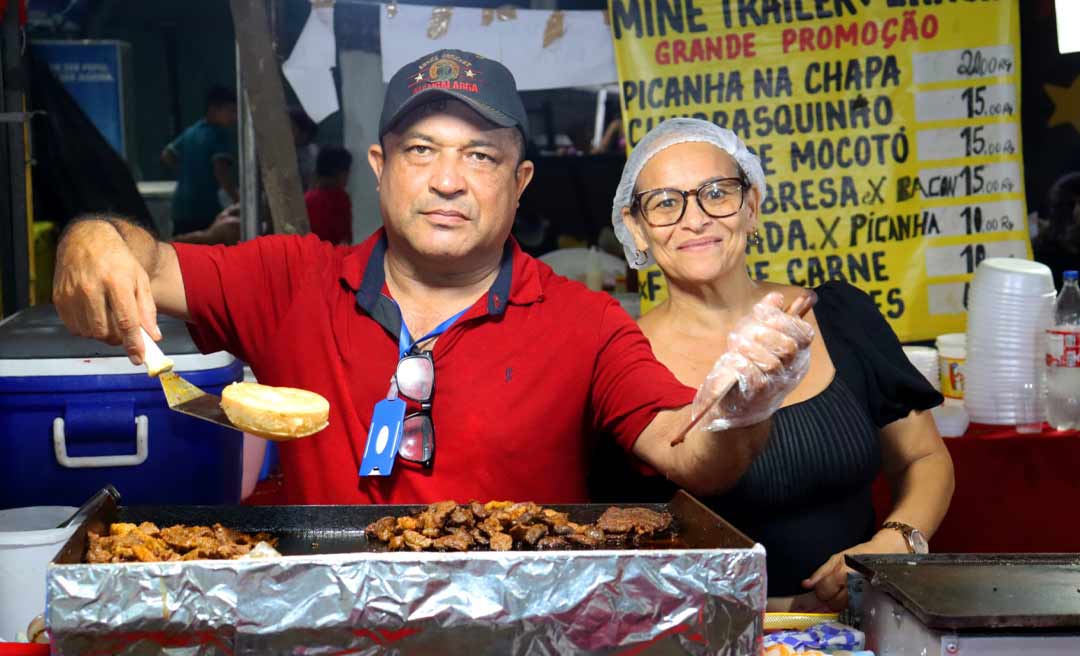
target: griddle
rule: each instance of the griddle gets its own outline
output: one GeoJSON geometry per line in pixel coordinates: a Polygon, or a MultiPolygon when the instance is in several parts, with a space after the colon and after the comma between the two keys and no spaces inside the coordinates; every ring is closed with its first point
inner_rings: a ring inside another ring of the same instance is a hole
{"type": "Polygon", "coordinates": [[[929,628],[948,631],[989,630],[1057,630],[1080,629],[1080,554],[935,554],[918,556],[902,555],[847,555],[847,564],[891,596],[929,628]]]}
{"type": "MultiPolygon", "coordinates": [[[[83,562],[88,531],[107,535],[109,524],[116,522],[140,523],[147,520],[163,527],[176,524],[211,525],[215,523],[244,532],[266,532],[279,539],[277,549],[283,556],[316,555],[388,551],[385,543],[365,534],[364,528],[381,517],[407,515],[426,509],[426,505],[306,506],[120,506],[112,495],[103,495],[95,507],[89,509],[89,518],[72,537],[54,560],[54,564],[75,564],[83,562]]],[[[548,508],[568,513],[572,522],[594,523],[608,507],[641,507],[672,513],[674,538],[664,538],[640,543],[637,548],[681,548],[685,549],[752,548],[754,542],[681,489],[669,502],[661,504],[542,504],[548,508]]]]}

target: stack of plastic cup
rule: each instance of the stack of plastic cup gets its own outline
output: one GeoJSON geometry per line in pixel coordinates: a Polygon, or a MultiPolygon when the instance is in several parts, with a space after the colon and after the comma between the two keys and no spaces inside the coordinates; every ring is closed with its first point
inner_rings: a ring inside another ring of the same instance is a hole
{"type": "Polygon", "coordinates": [[[1051,270],[1043,264],[1013,258],[991,258],[982,262],[975,272],[969,296],[964,404],[972,422],[1016,426],[1019,432],[1039,432],[1045,417],[1045,332],[1050,326],[1055,295],[1051,270]]]}

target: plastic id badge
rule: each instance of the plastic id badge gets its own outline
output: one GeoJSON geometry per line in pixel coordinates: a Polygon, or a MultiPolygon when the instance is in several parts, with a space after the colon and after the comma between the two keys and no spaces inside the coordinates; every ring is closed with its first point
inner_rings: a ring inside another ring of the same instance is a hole
{"type": "Polygon", "coordinates": [[[368,437],[359,472],[360,477],[375,476],[389,476],[392,472],[402,437],[402,426],[406,408],[406,404],[402,399],[382,399],[375,406],[368,437]]]}

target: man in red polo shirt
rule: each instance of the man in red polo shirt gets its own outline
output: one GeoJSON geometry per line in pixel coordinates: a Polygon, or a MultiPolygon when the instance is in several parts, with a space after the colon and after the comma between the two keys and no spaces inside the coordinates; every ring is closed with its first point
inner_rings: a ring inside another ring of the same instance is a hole
{"type": "MultiPolygon", "coordinates": [[[[553,502],[584,502],[589,434],[612,434],[626,450],[688,490],[709,495],[731,487],[764,444],[768,421],[716,433],[696,429],[674,447],[671,438],[688,425],[694,393],[655,360],[646,339],[614,299],[561,277],[521,251],[510,235],[518,199],[531,178],[534,164],[524,159],[525,112],[508,69],[493,61],[461,51],[441,51],[404,67],[389,83],[380,124],[380,140],[367,154],[378,180],[384,228],[356,247],[333,246],[313,237],[270,236],[229,247],[160,244],[140,228],[112,217],[81,221],[69,229],[60,246],[54,298],[61,316],[73,332],[125,345],[134,362],[141,359],[140,323],[157,339],[156,310],[184,318],[202,351],[228,350],[250,364],[261,383],[310,389],[330,399],[330,426],[317,435],[281,445],[281,461],[290,503],[405,503],[500,498],[553,502]],[[400,456],[371,476],[376,430],[393,412],[408,413],[400,456]]],[[[809,326],[782,313],[783,321],[758,326],[753,335],[777,356],[745,367],[776,373],[808,346],[809,326]]],[[[785,391],[750,386],[743,393],[749,403],[785,391]]]]}

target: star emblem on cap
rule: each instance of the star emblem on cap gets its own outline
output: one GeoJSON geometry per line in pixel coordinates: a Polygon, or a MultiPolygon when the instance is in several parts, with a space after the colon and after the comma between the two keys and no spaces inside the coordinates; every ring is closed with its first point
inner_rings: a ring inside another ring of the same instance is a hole
{"type": "Polygon", "coordinates": [[[465,73],[468,78],[472,78],[476,76],[474,73],[471,69],[467,69],[465,73]]]}
{"type": "Polygon", "coordinates": [[[414,80],[417,82],[422,82],[423,80],[423,76],[420,72],[415,76],[414,80]]]}

